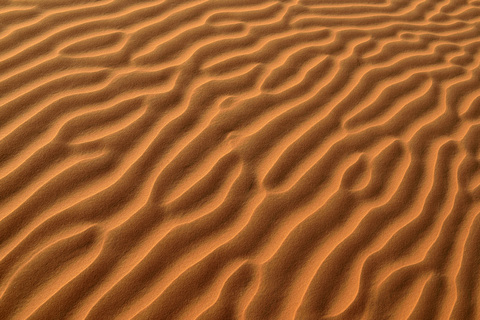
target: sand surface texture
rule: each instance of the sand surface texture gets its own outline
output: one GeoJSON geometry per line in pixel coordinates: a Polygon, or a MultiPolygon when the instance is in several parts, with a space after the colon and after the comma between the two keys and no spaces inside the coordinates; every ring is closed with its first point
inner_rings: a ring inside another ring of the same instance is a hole
{"type": "Polygon", "coordinates": [[[229,0],[0,0],[0,319],[91,319],[214,320],[429,319],[480,320],[480,0],[307,0],[289,1],[229,0]]]}

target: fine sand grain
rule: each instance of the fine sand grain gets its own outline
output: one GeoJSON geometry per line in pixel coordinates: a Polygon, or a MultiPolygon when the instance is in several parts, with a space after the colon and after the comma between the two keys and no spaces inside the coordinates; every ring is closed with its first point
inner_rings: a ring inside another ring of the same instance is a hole
{"type": "Polygon", "coordinates": [[[24,319],[279,320],[379,320],[480,319],[480,1],[461,0],[0,0],[0,320],[24,319]]]}

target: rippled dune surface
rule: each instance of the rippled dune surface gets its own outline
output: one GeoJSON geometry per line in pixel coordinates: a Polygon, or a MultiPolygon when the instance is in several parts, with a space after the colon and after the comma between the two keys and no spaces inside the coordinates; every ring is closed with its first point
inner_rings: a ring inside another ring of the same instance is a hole
{"type": "Polygon", "coordinates": [[[480,0],[307,0],[289,1],[231,0],[0,0],[0,319],[166,319],[231,320],[410,319],[480,320],[480,0]]]}

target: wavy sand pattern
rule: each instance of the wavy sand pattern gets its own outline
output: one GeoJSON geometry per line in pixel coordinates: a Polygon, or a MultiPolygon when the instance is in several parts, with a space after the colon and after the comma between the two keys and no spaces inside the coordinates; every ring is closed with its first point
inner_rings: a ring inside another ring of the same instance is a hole
{"type": "Polygon", "coordinates": [[[348,319],[480,319],[480,0],[301,0],[295,1],[221,0],[0,0],[0,319],[249,319],[348,319]]]}

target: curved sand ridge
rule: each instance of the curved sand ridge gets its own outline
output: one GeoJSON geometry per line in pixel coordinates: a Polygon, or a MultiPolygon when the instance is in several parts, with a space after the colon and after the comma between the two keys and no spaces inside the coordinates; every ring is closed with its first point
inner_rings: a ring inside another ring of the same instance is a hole
{"type": "Polygon", "coordinates": [[[112,0],[1,0],[0,9],[0,319],[8,319],[388,319],[480,319],[480,68],[480,1],[454,0],[347,0],[254,1],[250,0],[157,0],[141,1],[112,0]]]}

